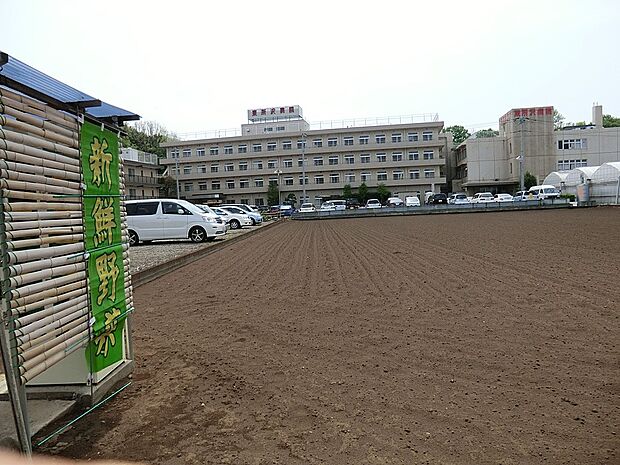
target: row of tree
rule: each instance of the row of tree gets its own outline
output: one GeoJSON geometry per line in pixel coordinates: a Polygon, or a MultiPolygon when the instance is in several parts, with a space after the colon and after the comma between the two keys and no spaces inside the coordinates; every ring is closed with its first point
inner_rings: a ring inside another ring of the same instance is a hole
{"type": "MultiPolygon", "coordinates": [[[[347,199],[356,200],[360,204],[365,204],[368,199],[373,198],[377,198],[384,204],[391,195],[391,191],[387,188],[385,184],[381,183],[377,186],[376,190],[370,190],[365,182],[360,185],[355,192],[350,184],[346,184],[343,188],[342,195],[327,197],[323,200],[347,199]]],[[[271,182],[268,188],[267,201],[269,206],[279,205],[281,199],[281,194],[277,182],[271,182]]],[[[289,204],[295,207],[297,202],[297,197],[295,193],[284,193],[283,203],[289,204]]]]}

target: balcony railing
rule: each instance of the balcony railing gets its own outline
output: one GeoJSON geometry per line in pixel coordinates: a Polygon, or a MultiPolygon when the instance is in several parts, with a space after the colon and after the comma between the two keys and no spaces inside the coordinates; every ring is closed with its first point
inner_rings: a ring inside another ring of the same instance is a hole
{"type": "Polygon", "coordinates": [[[131,175],[127,175],[125,180],[129,183],[143,185],[157,185],[159,177],[153,176],[151,177],[147,176],[131,175]]]}

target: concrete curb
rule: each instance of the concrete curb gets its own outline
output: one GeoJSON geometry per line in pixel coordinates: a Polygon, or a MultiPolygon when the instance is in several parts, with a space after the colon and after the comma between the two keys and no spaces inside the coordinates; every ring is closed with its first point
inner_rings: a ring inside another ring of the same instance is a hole
{"type": "Polygon", "coordinates": [[[134,288],[138,287],[186,265],[196,261],[210,254],[244,239],[260,233],[273,227],[278,224],[282,224],[284,220],[277,220],[258,229],[255,229],[230,239],[226,239],[199,250],[180,256],[169,261],[141,271],[132,274],[132,284],[134,288]]]}

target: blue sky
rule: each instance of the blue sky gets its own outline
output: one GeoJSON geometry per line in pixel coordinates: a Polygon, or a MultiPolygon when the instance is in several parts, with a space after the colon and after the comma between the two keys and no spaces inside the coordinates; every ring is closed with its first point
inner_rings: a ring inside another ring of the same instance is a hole
{"type": "Polygon", "coordinates": [[[476,129],[497,125],[497,119],[510,108],[553,105],[571,121],[590,120],[592,102],[602,103],[604,112],[620,116],[619,68],[620,8],[615,1],[466,1],[419,2],[279,1],[174,2],[111,0],[103,2],[4,0],[0,1],[0,49],[46,73],[92,95],[156,121],[177,133],[237,127],[246,120],[246,109],[300,104],[308,121],[405,115],[436,112],[446,125],[459,124],[476,129]]]}

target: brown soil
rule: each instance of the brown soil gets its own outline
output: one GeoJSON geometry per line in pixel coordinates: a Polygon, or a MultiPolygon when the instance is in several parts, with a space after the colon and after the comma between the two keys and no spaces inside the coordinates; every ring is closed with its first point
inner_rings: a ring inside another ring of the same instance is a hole
{"type": "Polygon", "coordinates": [[[462,464],[617,463],[620,428],[619,301],[620,209],[592,209],[358,219],[305,222],[288,221],[137,289],[134,338],[137,366],[132,386],[104,407],[83,420],[44,450],[72,457],[133,459],[155,464],[377,464],[456,463],[462,464]]]}

